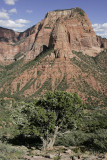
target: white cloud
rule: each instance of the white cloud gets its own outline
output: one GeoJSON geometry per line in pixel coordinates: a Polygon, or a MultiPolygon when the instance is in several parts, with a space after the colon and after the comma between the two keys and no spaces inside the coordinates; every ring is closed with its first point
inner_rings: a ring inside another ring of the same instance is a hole
{"type": "Polygon", "coordinates": [[[107,32],[103,33],[99,33],[98,35],[104,38],[107,38],[107,32]]]}
{"type": "Polygon", "coordinates": [[[105,24],[94,24],[92,25],[94,29],[94,30],[96,33],[96,34],[105,38],[107,38],[107,23],[103,23],[105,24]]]}
{"type": "Polygon", "coordinates": [[[28,20],[23,19],[20,19],[16,20],[16,24],[17,23],[25,24],[31,22],[28,20]]]}
{"type": "Polygon", "coordinates": [[[18,27],[18,28],[26,26],[24,24],[18,23],[15,21],[8,19],[10,20],[0,20],[0,25],[3,26],[10,28],[18,27]]]}
{"type": "Polygon", "coordinates": [[[18,30],[16,31],[20,30],[18,29],[23,30],[23,27],[26,27],[26,24],[30,22],[30,21],[23,19],[18,19],[14,21],[10,19],[6,20],[0,20],[0,26],[7,28],[13,29],[14,30],[18,30]]]}
{"type": "Polygon", "coordinates": [[[18,0],[4,0],[5,4],[10,5],[15,5],[15,2],[18,0]]]}
{"type": "Polygon", "coordinates": [[[16,32],[22,32],[26,30],[23,28],[22,29],[16,28],[11,29],[14,30],[16,32]]]}
{"type": "Polygon", "coordinates": [[[0,19],[9,19],[9,15],[6,10],[2,8],[2,10],[0,12],[0,19]]]}
{"type": "Polygon", "coordinates": [[[13,20],[11,16],[12,16],[13,13],[17,13],[17,12],[16,8],[12,8],[11,10],[6,10],[2,8],[0,11],[0,26],[5,28],[12,29],[16,31],[24,31],[27,27],[28,29],[28,23],[30,23],[30,21],[25,19],[20,18],[20,19],[13,20]]]}
{"type": "Polygon", "coordinates": [[[9,10],[9,13],[17,13],[17,12],[16,8],[12,8],[14,9],[9,10]]]}
{"type": "Polygon", "coordinates": [[[26,12],[30,14],[31,13],[34,11],[30,10],[26,10],[26,12]]]}

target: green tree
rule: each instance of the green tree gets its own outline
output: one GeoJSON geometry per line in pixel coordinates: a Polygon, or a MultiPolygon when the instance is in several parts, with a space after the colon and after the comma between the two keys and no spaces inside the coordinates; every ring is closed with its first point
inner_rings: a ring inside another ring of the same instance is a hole
{"type": "Polygon", "coordinates": [[[64,132],[68,130],[68,129],[72,130],[74,128],[78,128],[81,124],[81,119],[83,115],[84,104],[83,103],[79,96],[76,94],[59,91],[54,91],[56,92],[50,92],[46,93],[43,97],[30,103],[21,103],[16,105],[14,112],[12,116],[21,134],[33,136],[39,136],[41,139],[43,143],[43,149],[52,149],[55,142],[56,137],[59,131],[60,132],[64,132]]]}

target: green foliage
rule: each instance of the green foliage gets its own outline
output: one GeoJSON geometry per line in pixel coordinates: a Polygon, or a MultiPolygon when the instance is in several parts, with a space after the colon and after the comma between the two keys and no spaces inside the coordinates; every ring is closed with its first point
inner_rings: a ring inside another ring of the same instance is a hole
{"type": "Polygon", "coordinates": [[[25,72],[24,71],[29,69],[33,67],[34,66],[38,65],[38,62],[39,64],[42,60],[42,58],[44,58],[49,55],[51,54],[51,52],[55,51],[52,49],[48,49],[44,52],[43,52],[36,57],[36,58],[32,60],[27,63],[23,64],[24,65],[20,68],[20,72],[19,73],[25,72]]]}
{"type": "Polygon", "coordinates": [[[99,129],[101,130],[97,130],[93,133],[87,133],[84,131],[76,130],[78,131],[73,131],[69,133],[66,133],[62,135],[59,135],[56,140],[55,145],[57,146],[59,145],[60,147],[60,145],[68,147],[71,146],[84,146],[89,149],[95,151],[95,150],[103,152],[106,152],[107,150],[107,129],[99,129]]]}
{"type": "MultiPolygon", "coordinates": [[[[5,66],[4,70],[0,73],[0,78],[1,76],[0,81],[0,87],[3,87],[4,84],[7,83],[7,85],[5,85],[10,87],[12,82],[16,77],[17,73],[20,69],[21,66],[22,68],[23,62],[24,59],[21,59],[17,61],[10,64],[6,66],[5,66]]],[[[5,87],[4,89],[4,95],[1,91],[0,95],[2,96],[3,94],[5,97],[5,87]]],[[[6,96],[8,97],[11,95],[6,96]]]]}
{"type": "Polygon", "coordinates": [[[54,116],[55,116],[53,112],[49,112],[49,113],[43,108],[39,106],[36,106],[35,103],[37,102],[32,103],[19,103],[17,107],[18,107],[16,111],[16,107],[12,116],[14,120],[15,124],[16,122],[20,131],[20,134],[30,135],[43,136],[43,133],[45,136],[46,132],[44,132],[48,129],[53,130],[54,128],[54,116]]]}
{"type": "Polygon", "coordinates": [[[48,23],[47,26],[46,24],[44,28],[47,29],[51,29],[51,28],[48,23]]]}
{"type": "Polygon", "coordinates": [[[95,109],[97,110],[89,111],[87,112],[84,117],[83,122],[83,130],[88,133],[92,132],[92,133],[100,129],[107,129],[107,117],[106,119],[107,115],[107,110],[99,110],[95,109]]]}
{"type": "Polygon", "coordinates": [[[93,57],[94,60],[100,69],[102,69],[103,72],[107,73],[107,64],[106,66],[107,62],[107,49],[103,51],[102,50],[101,54],[99,54],[95,57],[93,57]]]}
{"type": "Polygon", "coordinates": [[[6,71],[14,71],[12,70],[16,71],[17,67],[19,67],[19,66],[23,61],[23,59],[20,60],[15,62],[14,62],[6,66],[5,67],[6,71]]]}
{"type": "Polygon", "coordinates": [[[58,9],[60,10],[55,10],[56,12],[61,11],[70,10],[74,10],[72,11],[77,12],[82,16],[84,16],[84,11],[81,9],[77,7],[76,8],[66,9],[62,10],[58,9]]]}
{"type": "Polygon", "coordinates": [[[68,87],[66,77],[66,76],[65,74],[61,82],[58,84],[57,89],[58,90],[62,91],[66,91],[68,87]]]}
{"type": "MultiPolygon", "coordinates": [[[[104,51],[100,53],[100,54],[95,57],[94,58],[87,55],[85,55],[81,52],[72,51],[74,55],[76,55],[77,56],[71,59],[71,63],[75,64],[81,69],[83,73],[87,74],[87,78],[94,77],[95,80],[101,84],[106,87],[106,63],[107,51],[104,51]]],[[[84,80],[86,79],[82,79],[80,75],[77,82],[74,78],[74,81],[72,78],[72,84],[75,81],[76,84],[76,90],[77,88],[83,93],[85,93],[87,100],[88,106],[99,106],[99,102],[103,107],[107,105],[105,90],[104,92],[102,87],[102,92],[98,92],[87,83],[88,82],[84,80]],[[92,96],[94,98],[95,96],[95,100],[92,100],[92,96]],[[100,102],[102,101],[103,103],[101,104],[100,102]]]]}
{"type": "Polygon", "coordinates": [[[37,79],[33,79],[33,78],[29,80],[26,84],[18,93],[19,94],[23,93],[25,90],[29,89],[36,80],[37,79]]]}
{"type": "Polygon", "coordinates": [[[79,146],[83,145],[87,140],[88,142],[88,140],[91,136],[91,134],[87,134],[84,132],[80,130],[78,130],[74,131],[76,130],[72,131],[68,133],[58,135],[55,143],[56,147],[58,144],[59,146],[62,145],[67,147],[72,146],[79,146]]]}
{"type": "Polygon", "coordinates": [[[93,138],[93,143],[90,145],[94,145],[92,146],[98,150],[101,150],[103,152],[107,152],[107,129],[101,129],[97,131],[96,131],[93,138]]]}
{"type": "Polygon", "coordinates": [[[53,47],[52,49],[47,49],[44,53],[44,51],[36,57],[35,61],[40,62],[38,61],[42,60],[42,58],[47,57],[45,56],[52,54],[50,53],[54,52],[54,51],[53,47]]]}
{"type": "Polygon", "coordinates": [[[21,40],[16,42],[17,43],[11,44],[14,46],[19,45],[24,42],[26,38],[25,38],[21,40]]]}
{"type": "Polygon", "coordinates": [[[84,11],[81,9],[77,7],[76,7],[74,11],[77,12],[82,16],[84,16],[84,11]]]}
{"type": "Polygon", "coordinates": [[[83,115],[84,103],[83,105],[82,101],[77,94],[68,93],[66,92],[57,91],[53,92],[49,92],[47,93],[41,98],[40,99],[33,102],[27,103],[18,103],[16,106],[12,115],[14,123],[15,123],[18,128],[20,134],[22,134],[30,136],[39,136],[43,141],[44,143],[44,140],[49,143],[51,138],[56,134],[56,127],[57,129],[57,130],[61,131],[74,128],[77,128],[81,126],[81,119],[83,115]]]}
{"type": "Polygon", "coordinates": [[[23,102],[15,103],[13,106],[9,107],[12,103],[11,101],[7,100],[8,101],[1,100],[0,103],[0,138],[3,142],[5,140],[12,139],[9,142],[18,141],[18,145],[21,140],[21,145],[24,144],[28,146],[27,143],[32,143],[27,141],[33,141],[33,145],[37,146],[39,144],[40,147],[42,141],[44,146],[44,141],[47,142],[47,147],[54,136],[58,136],[56,140],[55,145],[62,145],[67,147],[72,146],[84,146],[90,150],[97,151],[106,152],[107,150],[107,110],[101,110],[98,108],[91,110],[86,110],[86,108],[77,94],[74,94],[61,91],[57,91],[53,92],[48,92],[41,98],[27,103],[23,102]],[[27,137],[32,139],[26,139],[27,137]],[[56,133],[56,128],[58,129],[56,133]]]}
{"type": "Polygon", "coordinates": [[[84,105],[82,102],[82,101],[76,93],[72,94],[73,93],[69,93],[62,91],[57,91],[53,92],[48,92],[43,98],[38,101],[38,104],[47,109],[49,108],[51,110],[55,111],[56,113],[57,118],[55,126],[60,126],[60,130],[62,128],[68,129],[66,128],[76,128],[80,125],[79,121],[80,122],[82,116],[84,105]]]}
{"type": "Polygon", "coordinates": [[[40,88],[41,83],[38,84],[37,89],[38,89],[33,95],[29,96],[30,97],[26,99],[28,100],[32,100],[32,98],[36,96],[41,95],[42,91],[44,90],[48,91],[52,90],[51,79],[52,78],[47,79],[46,80],[40,88]]]}
{"type": "Polygon", "coordinates": [[[89,137],[86,142],[84,142],[85,145],[95,149],[95,150],[99,150],[105,152],[103,151],[107,151],[107,110],[100,110],[96,109],[92,111],[88,111],[84,117],[82,124],[82,129],[88,137],[89,134],[89,137]]]}
{"type": "Polygon", "coordinates": [[[20,87],[20,83],[17,83],[17,92],[19,92],[20,87]]]}
{"type": "Polygon", "coordinates": [[[2,88],[3,86],[3,90],[0,94],[0,97],[2,97],[15,98],[17,100],[21,99],[19,100],[25,99],[23,95],[24,95],[24,91],[25,91],[31,87],[35,83],[36,79],[33,79],[29,80],[27,84],[25,84],[25,85],[21,90],[20,92],[20,86],[19,82],[17,85],[17,89],[15,93],[11,94],[11,84],[13,80],[26,70],[28,70],[33,67],[35,67],[40,63],[42,62],[45,57],[51,54],[51,52],[55,52],[54,51],[53,49],[48,49],[44,52],[43,52],[39,55],[33,60],[29,61],[28,63],[24,63],[24,57],[20,59],[20,58],[22,54],[23,53],[20,53],[16,54],[15,59],[18,60],[10,64],[5,66],[4,68],[2,65],[1,69],[2,69],[0,73],[0,88],[2,88]],[[4,84],[6,84],[5,87],[4,86],[4,84]],[[7,89],[8,87],[8,91],[7,89]]]}
{"type": "Polygon", "coordinates": [[[2,139],[5,134],[5,138],[8,132],[7,129],[9,125],[10,117],[10,112],[8,107],[10,106],[8,105],[7,104],[4,100],[0,100],[0,139],[2,139]]]}
{"type": "Polygon", "coordinates": [[[96,151],[106,152],[107,150],[107,118],[107,111],[105,110],[92,110],[94,111],[89,111],[86,113],[85,114],[83,118],[83,121],[81,121],[81,130],[75,130],[67,132],[68,133],[60,134],[58,135],[56,140],[55,145],[63,145],[67,147],[70,146],[84,146],[91,150],[96,151]]]}
{"type": "Polygon", "coordinates": [[[14,138],[15,135],[16,137],[18,130],[16,130],[16,126],[14,125],[12,120],[11,118],[12,108],[12,104],[15,102],[11,100],[5,100],[1,99],[0,102],[0,140],[3,141],[4,141],[10,138],[14,138]]]}
{"type": "MultiPolygon", "coordinates": [[[[71,85],[74,90],[78,90],[85,95],[86,95],[87,102],[89,107],[102,106],[102,107],[106,106],[107,102],[106,100],[105,89],[102,89],[104,85],[106,89],[106,62],[107,52],[106,50],[94,58],[87,55],[83,55],[82,52],[78,52],[74,51],[72,52],[77,56],[71,59],[71,63],[79,67],[83,73],[87,74],[87,78],[86,79],[90,78],[90,76],[95,78],[94,79],[100,84],[101,84],[101,92],[97,92],[94,88],[90,86],[86,80],[80,76],[72,78],[69,82],[69,85],[66,79],[66,73],[64,76],[62,80],[56,80],[56,84],[55,85],[57,90],[61,90],[66,91],[71,85]]],[[[18,100],[26,100],[24,96],[24,92],[28,89],[35,84],[35,81],[40,78],[38,77],[43,73],[40,71],[37,72],[37,79],[29,79],[29,80],[21,90],[20,91],[20,86],[18,82],[17,87],[17,88],[15,92],[12,91],[12,85],[11,85],[15,78],[16,78],[25,71],[29,70],[33,67],[37,67],[40,63],[48,61],[48,56],[55,50],[51,49],[48,49],[40,54],[33,60],[27,63],[24,63],[24,58],[18,60],[9,65],[0,67],[0,88],[4,88],[3,89],[0,94],[0,97],[16,98],[14,99],[18,100]]],[[[27,100],[30,100],[35,97],[42,94],[43,93],[48,90],[52,90],[52,81],[51,79],[47,79],[43,84],[44,85],[37,85],[40,87],[37,87],[35,93],[26,98],[28,99],[27,100]]],[[[19,54],[15,56],[19,56],[22,54],[19,54]]]]}
{"type": "Polygon", "coordinates": [[[23,56],[24,55],[20,52],[18,53],[14,56],[14,59],[17,60],[23,56]]]}
{"type": "Polygon", "coordinates": [[[16,160],[20,159],[24,157],[25,151],[24,150],[17,147],[17,148],[14,147],[6,143],[2,143],[0,140],[0,159],[3,160],[16,160]]]}

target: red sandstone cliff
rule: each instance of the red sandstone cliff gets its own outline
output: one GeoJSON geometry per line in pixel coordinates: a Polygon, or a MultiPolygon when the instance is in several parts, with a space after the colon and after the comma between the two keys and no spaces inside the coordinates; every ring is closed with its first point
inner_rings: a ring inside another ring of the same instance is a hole
{"type": "Polygon", "coordinates": [[[73,8],[75,9],[64,10],[60,10],[48,12],[44,19],[36,25],[30,28],[24,32],[22,33],[17,33],[11,30],[0,28],[0,61],[7,63],[11,63],[13,61],[16,54],[20,53],[24,55],[26,60],[30,60],[33,59],[42,52],[44,48],[49,47],[54,47],[55,50],[58,57],[71,57],[72,55],[72,50],[81,51],[85,54],[87,54],[90,56],[95,56],[99,53],[101,52],[102,48],[107,47],[107,42],[103,40],[98,38],[93,30],[93,29],[89,20],[88,17],[84,11],[78,8],[73,8]]]}
{"type": "Polygon", "coordinates": [[[10,63],[10,65],[0,66],[0,97],[20,98],[24,98],[31,99],[40,96],[48,90],[55,90],[55,89],[68,91],[71,92],[76,92],[87,102],[93,102],[99,105],[104,104],[107,95],[106,90],[107,85],[106,80],[107,49],[107,40],[101,38],[96,35],[86,14],[84,11],[78,8],[73,8],[75,9],[53,11],[48,13],[43,20],[36,25],[22,33],[17,33],[13,31],[0,28],[1,33],[0,36],[0,61],[6,64],[10,63]]]}
{"type": "Polygon", "coordinates": [[[97,40],[100,45],[101,48],[107,48],[107,39],[105,38],[104,38],[97,36],[97,40]]]}

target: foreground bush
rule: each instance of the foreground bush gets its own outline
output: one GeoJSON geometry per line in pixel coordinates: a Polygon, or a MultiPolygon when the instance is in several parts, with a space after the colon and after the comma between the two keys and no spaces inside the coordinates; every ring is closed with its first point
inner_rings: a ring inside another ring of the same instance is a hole
{"type": "Polygon", "coordinates": [[[56,146],[61,145],[68,147],[71,146],[84,146],[94,151],[94,150],[103,152],[107,152],[107,129],[101,129],[99,130],[98,130],[93,133],[86,133],[83,131],[78,131],[80,130],[69,132],[71,133],[66,133],[61,135],[60,133],[59,137],[58,135],[55,143],[56,146]]]}
{"type": "Polygon", "coordinates": [[[106,153],[107,149],[107,129],[101,129],[97,131],[93,134],[92,140],[92,144],[89,145],[93,145],[91,146],[97,150],[99,150],[103,152],[104,150],[106,153]]]}
{"type": "Polygon", "coordinates": [[[56,147],[58,145],[62,145],[67,147],[72,146],[78,146],[82,145],[90,139],[91,136],[92,138],[92,135],[84,133],[85,132],[81,131],[77,130],[79,131],[74,131],[67,133],[66,133],[62,135],[61,134],[59,135],[58,136],[55,143],[56,147]]]}
{"type": "Polygon", "coordinates": [[[11,118],[11,114],[13,110],[12,106],[9,100],[8,101],[4,100],[0,100],[0,140],[3,141],[7,140],[9,138],[14,138],[15,135],[17,135],[17,129],[16,129],[14,124],[13,123],[12,119],[11,118]]]}
{"type": "Polygon", "coordinates": [[[92,150],[98,150],[102,152],[107,152],[107,110],[101,110],[97,109],[90,110],[86,109],[86,108],[82,101],[77,94],[68,93],[66,92],[57,91],[51,92],[46,93],[43,97],[38,100],[32,100],[30,103],[20,102],[10,107],[6,102],[1,101],[0,106],[0,139],[2,142],[7,140],[9,142],[13,144],[21,145],[25,145],[29,147],[33,146],[41,148],[42,144],[44,149],[52,149],[53,145],[75,146],[79,146],[83,145],[87,147],[92,150]]]}
{"type": "Polygon", "coordinates": [[[8,144],[4,143],[3,144],[0,140],[0,160],[15,160],[23,158],[24,154],[24,151],[22,149],[18,148],[16,148],[8,144]]]}

